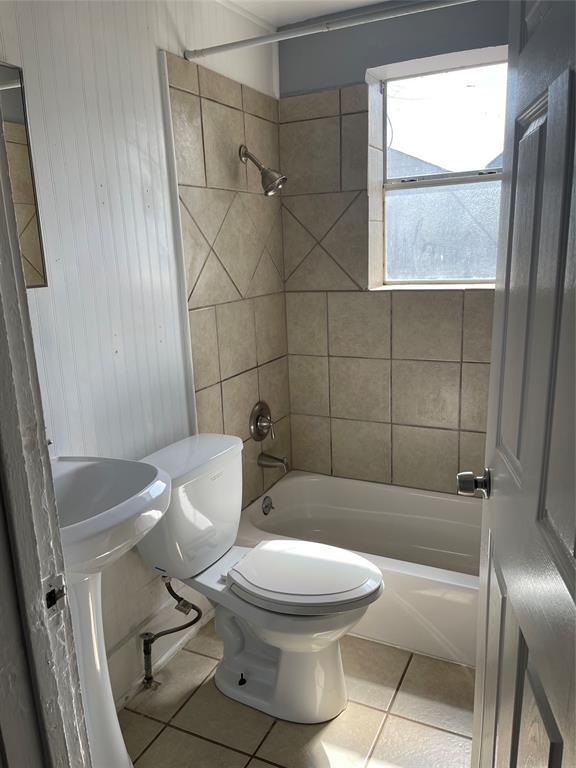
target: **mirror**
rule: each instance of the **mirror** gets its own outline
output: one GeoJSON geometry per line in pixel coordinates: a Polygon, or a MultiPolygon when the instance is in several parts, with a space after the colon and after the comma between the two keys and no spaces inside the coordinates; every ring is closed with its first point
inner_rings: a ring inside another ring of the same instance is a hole
{"type": "Polygon", "coordinates": [[[26,286],[28,288],[46,286],[46,273],[40,229],[28,135],[21,69],[0,63],[0,114],[2,122],[2,133],[5,144],[16,220],[18,238],[26,286]]]}

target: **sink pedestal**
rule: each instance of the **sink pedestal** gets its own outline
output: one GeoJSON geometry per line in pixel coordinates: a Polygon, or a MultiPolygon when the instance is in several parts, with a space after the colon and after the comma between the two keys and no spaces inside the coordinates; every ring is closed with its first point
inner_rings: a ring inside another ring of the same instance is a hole
{"type": "Polygon", "coordinates": [[[67,577],[68,595],[70,605],[85,716],[93,768],[134,768],[125,746],[117,715],[110,682],[104,638],[101,605],[101,572],[86,575],[69,573],[67,577]]]}

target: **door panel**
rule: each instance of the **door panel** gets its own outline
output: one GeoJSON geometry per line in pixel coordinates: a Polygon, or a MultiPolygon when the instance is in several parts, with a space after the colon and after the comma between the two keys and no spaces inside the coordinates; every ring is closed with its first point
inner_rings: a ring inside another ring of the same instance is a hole
{"type": "Polygon", "coordinates": [[[499,256],[497,275],[487,457],[492,477],[492,497],[484,503],[481,579],[482,590],[473,759],[474,768],[576,768],[575,651],[576,647],[575,556],[576,523],[575,474],[575,320],[574,311],[575,269],[574,131],[575,111],[574,85],[575,3],[558,1],[551,3],[511,2],[509,82],[499,256]]]}

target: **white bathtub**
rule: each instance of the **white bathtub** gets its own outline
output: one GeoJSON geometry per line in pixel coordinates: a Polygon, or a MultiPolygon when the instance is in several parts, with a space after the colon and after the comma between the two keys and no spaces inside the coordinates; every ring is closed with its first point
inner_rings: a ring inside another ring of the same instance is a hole
{"type": "Polygon", "coordinates": [[[317,541],[357,551],[378,565],[383,573],[385,589],[381,598],[370,606],[365,616],[354,630],[354,634],[421,653],[470,665],[475,663],[476,622],[481,514],[481,502],[475,499],[300,472],[291,472],[268,492],[275,508],[267,516],[262,513],[262,497],[243,511],[237,543],[251,547],[263,539],[286,537],[317,541]]]}

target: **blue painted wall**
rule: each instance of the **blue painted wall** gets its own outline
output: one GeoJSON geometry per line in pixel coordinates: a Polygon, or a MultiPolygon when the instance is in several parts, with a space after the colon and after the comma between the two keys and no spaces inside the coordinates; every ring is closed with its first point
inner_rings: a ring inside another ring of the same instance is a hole
{"type": "Polygon", "coordinates": [[[366,69],[384,64],[464,50],[506,44],[508,40],[508,0],[483,0],[479,2],[421,13],[333,32],[294,39],[280,44],[280,92],[282,96],[344,86],[364,81],[366,69]]]}

